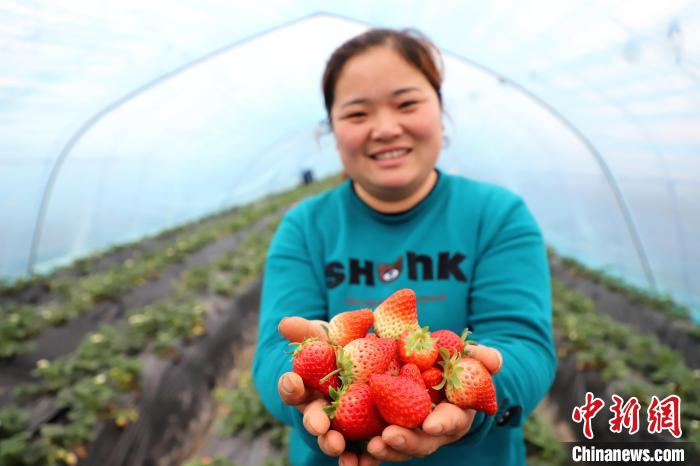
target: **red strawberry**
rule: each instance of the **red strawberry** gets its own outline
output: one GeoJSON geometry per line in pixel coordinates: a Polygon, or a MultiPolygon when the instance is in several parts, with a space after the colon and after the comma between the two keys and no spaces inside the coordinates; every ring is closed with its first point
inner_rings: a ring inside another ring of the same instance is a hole
{"type": "Polygon", "coordinates": [[[379,337],[397,339],[405,330],[414,328],[418,326],[416,299],[415,293],[410,289],[402,289],[392,294],[375,309],[373,327],[375,332],[379,337]]]}
{"type": "Polygon", "coordinates": [[[332,420],[332,428],[342,434],[347,440],[355,440],[368,439],[381,434],[387,424],[380,415],[377,407],[371,395],[369,384],[356,382],[346,386],[339,392],[333,389],[329,392],[333,403],[323,409],[332,420]]]}
{"type": "Polygon", "coordinates": [[[341,385],[339,377],[336,374],[326,377],[336,371],[336,354],[333,346],[324,341],[321,341],[316,338],[309,338],[300,343],[296,343],[298,346],[293,353],[293,371],[301,376],[305,386],[319,390],[329,397],[329,388],[332,387],[338,389],[341,385]]]}
{"type": "Polygon", "coordinates": [[[367,334],[367,338],[374,339],[382,345],[386,356],[389,361],[384,373],[396,376],[398,375],[401,367],[401,363],[398,356],[397,345],[397,341],[389,338],[378,338],[375,333],[367,334]]]}
{"type": "Polygon", "coordinates": [[[415,381],[416,383],[424,388],[426,388],[425,384],[421,375],[419,368],[415,364],[409,363],[402,366],[399,375],[405,377],[407,377],[415,381]]]}
{"type": "Polygon", "coordinates": [[[327,328],[330,343],[341,346],[344,346],[352,340],[365,337],[373,322],[374,316],[370,309],[359,309],[361,310],[348,311],[338,314],[331,319],[327,328]]]}
{"type": "Polygon", "coordinates": [[[445,348],[448,350],[450,357],[455,354],[461,355],[465,354],[465,345],[473,343],[466,341],[471,332],[467,329],[464,329],[461,336],[450,330],[438,330],[431,333],[432,337],[437,339],[437,345],[438,349],[445,348]]]}
{"type": "Polygon", "coordinates": [[[422,371],[427,369],[433,366],[437,360],[438,356],[437,340],[432,338],[427,326],[426,327],[407,330],[401,335],[398,341],[398,347],[400,359],[404,364],[411,363],[415,364],[422,371]]]}
{"type": "Polygon", "coordinates": [[[420,373],[422,378],[430,396],[431,400],[434,404],[440,403],[445,397],[444,389],[436,390],[434,387],[439,385],[443,379],[443,373],[440,367],[432,367],[420,373]]]}
{"type": "Polygon", "coordinates": [[[389,364],[386,369],[384,373],[385,374],[395,376],[399,375],[401,367],[401,363],[397,355],[389,364]]]}
{"type": "Polygon", "coordinates": [[[371,375],[383,373],[391,360],[387,354],[387,349],[380,339],[370,338],[367,337],[354,340],[338,350],[337,364],[341,379],[346,384],[354,382],[367,382],[371,375]]]}
{"type": "Polygon", "coordinates": [[[444,369],[443,382],[437,387],[445,386],[445,393],[448,401],[464,409],[472,409],[485,412],[488,416],[497,413],[497,402],[494,384],[490,373],[480,361],[470,357],[461,358],[457,355],[449,357],[446,349],[441,350],[444,361],[440,363],[444,369]]]}
{"type": "Polygon", "coordinates": [[[402,426],[411,429],[421,425],[432,409],[430,397],[425,389],[409,377],[380,374],[371,376],[369,383],[371,393],[381,415],[388,423],[402,426]]]}
{"type": "Polygon", "coordinates": [[[398,355],[397,341],[392,339],[386,338],[378,338],[377,341],[382,349],[385,359],[385,364],[386,368],[393,360],[397,359],[398,355]]]}

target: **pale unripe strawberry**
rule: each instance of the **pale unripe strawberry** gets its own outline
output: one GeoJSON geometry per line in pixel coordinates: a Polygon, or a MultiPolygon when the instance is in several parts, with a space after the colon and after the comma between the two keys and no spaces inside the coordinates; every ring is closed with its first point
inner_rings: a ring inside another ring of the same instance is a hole
{"type": "Polygon", "coordinates": [[[392,358],[387,349],[389,346],[384,344],[380,339],[369,337],[355,339],[343,347],[338,349],[337,367],[339,368],[341,380],[346,384],[354,382],[367,382],[371,375],[385,372],[388,365],[392,358]]]}
{"type": "Polygon", "coordinates": [[[402,289],[392,294],[375,309],[373,327],[375,332],[379,337],[384,338],[398,339],[404,331],[418,327],[417,309],[415,292],[410,289],[402,289]]]}

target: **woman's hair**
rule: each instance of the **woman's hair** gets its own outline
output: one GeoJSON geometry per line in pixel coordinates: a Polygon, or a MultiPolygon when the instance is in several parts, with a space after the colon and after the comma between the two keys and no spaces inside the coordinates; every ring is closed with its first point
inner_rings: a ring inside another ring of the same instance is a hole
{"type": "Polygon", "coordinates": [[[364,52],[373,47],[382,46],[390,46],[402,57],[424,75],[437,94],[441,106],[442,104],[441,88],[442,80],[442,62],[440,52],[432,42],[420,32],[414,29],[395,30],[387,29],[371,29],[347,41],[334,51],[328,61],[323,75],[322,84],[325,105],[329,126],[331,122],[331,109],[334,102],[336,84],[342,70],[347,61],[353,57],[364,52]]]}

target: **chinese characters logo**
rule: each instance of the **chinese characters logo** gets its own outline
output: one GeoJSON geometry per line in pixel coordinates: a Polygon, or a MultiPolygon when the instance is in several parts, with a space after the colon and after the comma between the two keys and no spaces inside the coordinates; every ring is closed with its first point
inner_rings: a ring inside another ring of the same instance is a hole
{"type": "MultiPolygon", "coordinates": [[[[661,401],[655,394],[651,398],[647,413],[647,430],[651,435],[667,431],[676,438],[680,438],[682,434],[680,417],[681,399],[676,395],[669,395],[661,401]]],[[[631,436],[639,431],[639,416],[641,405],[636,397],[631,397],[627,401],[613,393],[612,398],[613,403],[609,409],[613,415],[609,421],[610,431],[616,433],[621,433],[624,427],[631,436]]],[[[579,424],[583,423],[583,434],[588,439],[593,439],[592,419],[605,407],[605,401],[594,396],[591,392],[586,392],[585,403],[581,406],[575,406],[572,413],[572,420],[579,424]]]]}

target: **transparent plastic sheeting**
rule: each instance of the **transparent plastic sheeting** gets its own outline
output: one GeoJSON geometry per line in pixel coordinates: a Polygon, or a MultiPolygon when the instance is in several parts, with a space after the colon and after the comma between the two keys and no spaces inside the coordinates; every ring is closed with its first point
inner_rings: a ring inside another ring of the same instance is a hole
{"type": "Polygon", "coordinates": [[[648,289],[667,293],[700,310],[700,42],[700,2],[488,2],[355,2],[343,6],[317,2],[273,2],[245,7],[215,2],[122,2],[109,5],[83,1],[31,2],[0,1],[0,238],[0,277],[17,278],[32,268],[40,272],[109,246],[138,238],[298,184],[302,170],[310,167],[318,178],[340,169],[332,135],[316,136],[324,114],[319,82],[325,60],[333,47],[369,26],[418,27],[443,49],[446,64],[445,100],[448,143],[439,162],[443,169],[506,186],[524,196],[541,224],[548,242],[561,252],[648,289]],[[43,194],[46,200],[31,265],[31,251],[43,194]]]}

